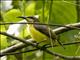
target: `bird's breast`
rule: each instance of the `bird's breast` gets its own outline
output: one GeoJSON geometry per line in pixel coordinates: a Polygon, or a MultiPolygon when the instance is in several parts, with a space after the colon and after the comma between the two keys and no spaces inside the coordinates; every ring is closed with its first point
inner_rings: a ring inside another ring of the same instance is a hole
{"type": "Polygon", "coordinates": [[[28,28],[28,31],[33,39],[34,41],[39,42],[43,41],[46,42],[44,41],[49,42],[48,38],[49,39],[47,36],[40,32],[36,29],[35,28],[33,25],[28,25],[27,30],[28,28]]]}

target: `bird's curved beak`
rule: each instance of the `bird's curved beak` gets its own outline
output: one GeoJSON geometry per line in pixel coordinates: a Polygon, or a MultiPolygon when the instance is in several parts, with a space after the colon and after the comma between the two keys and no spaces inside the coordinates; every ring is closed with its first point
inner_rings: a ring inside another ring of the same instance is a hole
{"type": "Polygon", "coordinates": [[[21,18],[26,20],[28,21],[30,20],[26,18],[28,18],[28,16],[19,16],[16,18],[21,18]]]}
{"type": "Polygon", "coordinates": [[[17,18],[27,19],[27,16],[18,16],[17,18]]]}

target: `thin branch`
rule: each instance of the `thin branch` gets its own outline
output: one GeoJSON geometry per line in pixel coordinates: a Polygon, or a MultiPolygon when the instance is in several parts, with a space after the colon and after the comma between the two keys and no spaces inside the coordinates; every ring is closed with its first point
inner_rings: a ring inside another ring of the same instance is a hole
{"type": "MultiPolygon", "coordinates": [[[[80,44],[80,41],[76,42],[73,42],[63,43],[64,46],[69,45],[80,44]]],[[[48,45],[48,46],[45,47],[47,48],[51,47],[53,46],[48,45]]],[[[59,46],[60,45],[54,45],[53,47],[59,46]]]]}
{"type": "MultiPolygon", "coordinates": [[[[0,25],[4,25],[15,24],[32,24],[41,25],[52,26],[65,27],[69,28],[80,29],[80,28],[72,26],[70,26],[59,24],[52,24],[40,23],[27,23],[29,22],[25,23],[27,22],[21,23],[12,22],[8,23],[10,22],[4,22],[6,23],[1,22],[0,25]]],[[[80,24],[80,23],[79,22],[79,24],[80,24]]]]}
{"type": "Polygon", "coordinates": [[[32,52],[40,49],[32,49],[30,50],[23,51],[17,52],[13,52],[9,53],[11,52],[7,53],[1,53],[0,56],[11,55],[19,54],[28,52],[32,52]]]}
{"type": "Polygon", "coordinates": [[[53,30],[53,32],[57,33],[55,34],[58,35],[68,31],[73,30],[76,28],[79,28],[80,30],[80,22],[78,23],[70,24],[64,25],[67,27],[60,27],[53,30]]]}
{"type": "Polygon", "coordinates": [[[61,24],[51,24],[39,23],[31,23],[27,22],[27,23],[26,22],[22,23],[10,22],[0,22],[0,25],[7,25],[14,24],[32,24],[43,25],[54,26],[64,26],[61,24]]]}

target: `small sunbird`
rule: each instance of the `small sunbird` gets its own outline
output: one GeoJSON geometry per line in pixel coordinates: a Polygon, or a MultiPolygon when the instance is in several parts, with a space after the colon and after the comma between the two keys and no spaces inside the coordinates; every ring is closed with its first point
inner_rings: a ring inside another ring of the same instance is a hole
{"type": "MultiPolygon", "coordinates": [[[[39,43],[40,41],[41,43],[41,47],[42,45],[51,44],[53,46],[55,43],[57,39],[56,35],[47,25],[43,25],[37,24],[35,23],[40,23],[38,19],[40,19],[35,16],[20,16],[17,18],[21,18],[27,20],[27,22],[32,23],[34,24],[27,24],[27,27],[28,31],[30,34],[33,40],[39,43]]],[[[58,42],[62,47],[62,45],[58,40],[58,42]]]]}

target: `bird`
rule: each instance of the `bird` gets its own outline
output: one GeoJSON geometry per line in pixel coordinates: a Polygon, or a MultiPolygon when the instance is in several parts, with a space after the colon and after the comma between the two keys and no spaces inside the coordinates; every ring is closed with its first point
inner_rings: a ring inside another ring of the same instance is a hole
{"type": "Polygon", "coordinates": [[[58,41],[58,42],[62,47],[63,45],[57,40],[57,36],[56,35],[55,32],[52,31],[52,29],[48,26],[47,25],[40,25],[40,24],[38,24],[38,23],[40,23],[39,18],[35,16],[19,16],[18,18],[21,18],[27,20],[28,23],[33,23],[33,24],[27,24],[27,29],[30,34],[33,40],[36,41],[37,43],[40,43],[41,46],[45,46],[45,45],[51,45],[51,46],[54,46],[55,45],[56,41],[58,41]],[[36,24],[37,23],[37,24],[36,24]]]}

